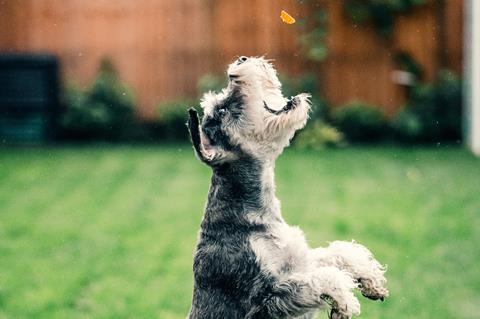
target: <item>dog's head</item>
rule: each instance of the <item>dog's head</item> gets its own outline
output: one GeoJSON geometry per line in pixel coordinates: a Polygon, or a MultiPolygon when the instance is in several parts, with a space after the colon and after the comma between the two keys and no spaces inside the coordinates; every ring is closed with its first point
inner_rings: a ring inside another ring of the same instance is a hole
{"type": "Polygon", "coordinates": [[[304,126],[307,120],[310,107],[309,94],[302,93],[289,99],[283,97],[276,71],[270,62],[261,57],[246,57],[242,56],[229,65],[227,72],[229,80],[229,85],[219,93],[208,92],[203,97],[201,104],[204,115],[200,125],[195,109],[189,109],[190,118],[188,123],[193,145],[198,157],[207,164],[213,166],[241,158],[246,155],[260,159],[275,159],[289,143],[295,132],[304,126]]]}

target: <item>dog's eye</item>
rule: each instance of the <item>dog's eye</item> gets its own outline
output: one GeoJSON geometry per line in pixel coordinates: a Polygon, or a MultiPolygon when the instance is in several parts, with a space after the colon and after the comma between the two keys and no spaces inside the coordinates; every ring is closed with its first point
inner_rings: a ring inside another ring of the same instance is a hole
{"type": "Polygon", "coordinates": [[[219,108],[217,112],[219,116],[223,117],[226,113],[226,108],[224,107],[220,108],[219,108]]]}

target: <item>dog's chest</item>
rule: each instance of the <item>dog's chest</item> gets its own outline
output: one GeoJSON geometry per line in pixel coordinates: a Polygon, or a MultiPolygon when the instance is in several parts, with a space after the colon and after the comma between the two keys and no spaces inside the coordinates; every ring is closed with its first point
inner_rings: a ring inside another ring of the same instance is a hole
{"type": "Polygon", "coordinates": [[[281,275],[296,270],[296,271],[304,269],[308,267],[308,252],[309,248],[306,242],[303,232],[297,227],[288,226],[286,223],[279,223],[270,226],[265,234],[257,235],[253,235],[250,239],[251,248],[260,264],[261,269],[268,272],[273,275],[281,275]]]}

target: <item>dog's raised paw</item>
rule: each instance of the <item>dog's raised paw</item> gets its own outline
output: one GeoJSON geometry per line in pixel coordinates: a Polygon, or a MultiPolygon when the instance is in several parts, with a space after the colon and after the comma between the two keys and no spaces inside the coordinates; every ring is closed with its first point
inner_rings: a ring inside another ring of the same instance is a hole
{"type": "Polygon", "coordinates": [[[359,280],[358,278],[359,286],[360,290],[363,296],[372,300],[379,300],[384,301],[386,297],[387,298],[389,294],[388,289],[380,285],[375,284],[374,280],[361,278],[359,280]]]}

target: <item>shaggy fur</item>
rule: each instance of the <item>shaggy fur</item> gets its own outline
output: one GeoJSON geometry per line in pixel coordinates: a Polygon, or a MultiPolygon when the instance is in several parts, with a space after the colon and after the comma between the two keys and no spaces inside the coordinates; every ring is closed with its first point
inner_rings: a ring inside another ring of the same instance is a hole
{"type": "Polygon", "coordinates": [[[275,160],[289,143],[295,132],[304,126],[307,120],[310,107],[309,94],[300,94],[289,99],[283,97],[275,69],[266,59],[254,57],[241,57],[228,66],[229,85],[219,93],[206,92],[201,103],[204,115],[201,124],[194,109],[189,110],[189,128],[194,149],[198,158],[212,168],[213,174],[194,259],[194,288],[190,319],[247,318],[311,318],[316,310],[330,308],[330,318],[349,318],[360,313],[360,305],[352,290],[359,288],[363,295],[371,299],[382,299],[388,295],[384,274],[385,268],[375,259],[367,248],[354,242],[333,242],[326,248],[310,249],[300,228],[287,225],[281,216],[280,203],[275,196],[274,172],[275,160]]]}

